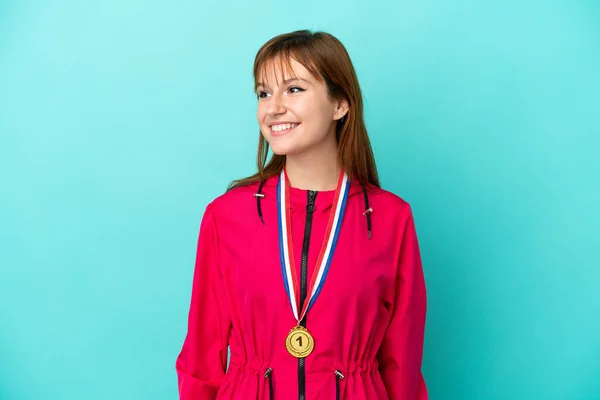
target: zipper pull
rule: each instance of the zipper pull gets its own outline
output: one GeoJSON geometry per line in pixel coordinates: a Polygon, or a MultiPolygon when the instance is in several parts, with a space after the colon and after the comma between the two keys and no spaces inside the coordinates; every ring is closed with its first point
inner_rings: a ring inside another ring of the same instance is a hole
{"type": "Polygon", "coordinates": [[[307,213],[312,214],[316,209],[315,204],[315,200],[318,192],[316,191],[309,190],[308,193],[308,203],[306,208],[307,212],[307,213]]]}

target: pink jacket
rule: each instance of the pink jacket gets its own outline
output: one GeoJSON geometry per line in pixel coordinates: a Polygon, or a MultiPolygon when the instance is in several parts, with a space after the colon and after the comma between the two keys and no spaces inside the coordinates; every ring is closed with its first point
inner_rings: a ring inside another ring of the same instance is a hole
{"type": "MultiPolygon", "coordinates": [[[[426,292],[413,216],[409,204],[393,193],[372,186],[366,191],[356,182],[351,183],[347,205],[332,263],[320,294],[306,316],[306,327],[315,339],[314,351],[304,359],[297,359],[287,352],[285,342],[288,333],[296,324],[282,278],[278,240],[276,189],[279,175],[266,180],[260,191],[265,197],[255,197],[259,183],[238,188],[221,195],[206,207],[199,234],[187,335],[176,361],[180,400],[244,399],[308,400],[359,399],[426,400],[428,396],[421,370],[426,308],[426,292]],[[227,369],[228,345],[231,358],[227,369]],[[363,214],[371,206],[372,213],[363,214]]],[[[308,277],[310,281],[325,233],[335,191],[319,191],[314,199],[314,213],[307,213],[308,191],[292,188],[290,194],[294,257],[299,281],[303,255],[308,257],[308,277]]]]}

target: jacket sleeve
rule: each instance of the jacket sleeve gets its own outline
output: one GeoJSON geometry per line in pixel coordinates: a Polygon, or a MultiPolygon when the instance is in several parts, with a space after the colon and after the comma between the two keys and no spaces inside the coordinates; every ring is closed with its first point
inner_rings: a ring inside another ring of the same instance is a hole
{"type": "Polygon", "coordinates": [[[228,344],[231,324],[229,314],[219,262],[217,229],[211,203],[207,207],[203,216],[199,232],[192,287],[191,300],[188,317],[187,333],[181,350],[176,360],[176,367],[180,400],[214,400],[225,374],[226,368],[228,344]]]}
{"type": "Polygon", "coordinates": [[[408,205],[409,214],[404,226],[398,259],[395,288],[394,301],[390,322],[378,353],[379,368],[388,396],[390,400],[428,400],[427,390],[421,370],[424,336],[426,308],[426,290],[418,242],[412,212],[408,205]]]}

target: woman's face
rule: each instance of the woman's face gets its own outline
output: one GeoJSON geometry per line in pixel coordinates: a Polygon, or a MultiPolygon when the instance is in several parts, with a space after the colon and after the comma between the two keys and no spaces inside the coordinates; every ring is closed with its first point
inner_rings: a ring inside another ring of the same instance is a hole
{"type": "Polygon", "coordinates": [[[286,72],[282,78],[276,79],[275,72],[272,62],[264,67],[264,73],[258,77],[257,93],[258,99],[257,118],[262,134],[269,144],[274,154],[281,155],[291,155],[305,152],[321,145],[330,145],[332,140],[335,141],[335,128],[337,120],[344,116],[347,110],[347,103],[329,99],[325,83],[314,78],[306,68],[295,60],[290,59],[293,73],[286,72]]]}

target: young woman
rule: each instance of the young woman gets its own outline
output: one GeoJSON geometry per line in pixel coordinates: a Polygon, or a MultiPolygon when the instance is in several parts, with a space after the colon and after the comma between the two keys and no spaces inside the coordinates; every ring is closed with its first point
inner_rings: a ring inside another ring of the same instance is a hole
{"type": "Polygon", "coordinates": [[[364,399],[427,400],[427,391],[421,371],[426,305],[426,292],[413,216],[409,204],[395,194],[381,189],[364,121],[361,92],[351,60],[343,45],[332,35],[321,32],[297,31],[272,38],[258,51],[253,68],[258,101],[257,118],[260,127],[257,174],[232,183],[228,191],[208,204],[200,227],[187,335],[176,363],[181,400],[245,399],[364,399]],[[269,147],[274,153],[267,163],[269,147]],[[231,358],[227,369],[228,345],[231,358]]]}

